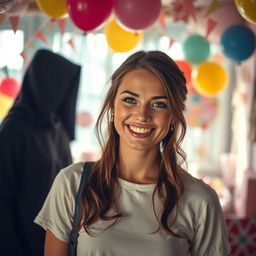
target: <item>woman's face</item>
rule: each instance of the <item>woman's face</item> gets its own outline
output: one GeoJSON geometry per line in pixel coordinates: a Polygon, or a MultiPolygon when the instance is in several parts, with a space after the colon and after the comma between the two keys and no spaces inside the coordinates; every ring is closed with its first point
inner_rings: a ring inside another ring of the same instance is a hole
{"type": "Polygon", "coordinates": [[[136,69],[131,71],[124,76],[118,88],[114,103],[114,109],[112,110],[114,115],[114,125],[116,130],[120,137],[120,147],[126,148],[130,148],[141,151],[153,149],[159,150],[160,143],[168,133],[170,128],[172,112],[171,111],[169,101],[164,86],[159,78],[152,72],[142,69],[136,69]]]}

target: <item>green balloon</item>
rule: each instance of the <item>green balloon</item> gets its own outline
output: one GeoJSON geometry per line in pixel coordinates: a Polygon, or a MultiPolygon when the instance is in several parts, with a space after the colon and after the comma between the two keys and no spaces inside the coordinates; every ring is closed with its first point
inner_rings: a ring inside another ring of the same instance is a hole
{"type": "Polygon", "coordinates": [[[208,41],[203,37],[200,35],[191,35],[184,41],[182,47],[184,55],[186,60],[193,64],[198,64],[207,60],[210,54],[210,45],[208,41]]]}

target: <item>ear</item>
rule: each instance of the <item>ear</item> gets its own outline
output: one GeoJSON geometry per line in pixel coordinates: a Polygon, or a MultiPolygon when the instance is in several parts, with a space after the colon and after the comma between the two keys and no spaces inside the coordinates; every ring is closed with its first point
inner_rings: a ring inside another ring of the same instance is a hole
{"type": "Polygon", "coordinates": [[[110,114],[114,114],[114,109],[115,111],[114,106],[115,105],[111,106],[110,107],[110,114]]]}

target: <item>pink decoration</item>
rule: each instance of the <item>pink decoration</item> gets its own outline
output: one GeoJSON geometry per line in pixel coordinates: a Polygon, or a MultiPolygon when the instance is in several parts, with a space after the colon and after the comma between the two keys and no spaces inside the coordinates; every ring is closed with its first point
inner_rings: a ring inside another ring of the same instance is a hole
{"type": "Polygon", "coordinates": [[[12,28],[14,32],[15,33],[16,33],[19,23],[19,16],[11,16],[10,18],[9,16],[9,20],[12,28]]]}
{"type": "Polygon", "coordinates": [[[91,125],[93,120],[92,115],[91,117],[90,113],[86,112],[80,112],[82,113],[78,113],[76,119],[77,124],[82,127],[87,127],[91,125]]]}
{"type": "Polygon", "coordinates": [[[220,167],[222,176],[225,183],[228,188],[232,189],[235,187],[236,171],[236,165],[237,163],[236,158],[236,154],[232,153],[224,153],[220,155],[220,160],[219,158],[220,163],[220,167]]]}
{"type": "Polygon", "coordinates": [[[207,22],[207,28],[205,38],[207,39],[208,37],[215,28],[217,25],[219,23],[214,20],[210,18],[209,18],[207,22]]]}
{"type": "Polygon", "coordinates": [[[74,39],[70,38],[67,43],[71,46],[74,51],[76,51],[75,45],[73,40],[74,39]]]}
{"type": "Polygon", "coordinates": [[[186,9],[192,17],[195,22],[196,20],[196,16],[195,9],[193,3],[193,1],[191,0],[186,0],[183,4],[184,9],[186,9]]]}
{"type": "Polygon", "coordinates": [[[214,118],[216,114],[217,108],[217,102],[215,98],[210,98],[200,95],[192,90],[188,92],[188,94],[186,102],[186,110],[185,114],[186,120],[188,125],[193,127],[198,126],[204,128],[205,130],[214,118]]]}
{"type": "Polygon", "coordinates": [[[174,39],[170,38],[169,41],[169,48],[171,48],[171,47],[175,41],[174,39]]]}
{"type": "Polygon", "coordinates": [[[114,0],[114,7],[115,15],[117,19],[121,24],[130,29],[135,30],[143,30],[148,28],[156,22],[156,21],[159,16],[161,8],[161,0],[114,0]]]}
{"type": "Polygon", "coordinates": [[[60,33],[63,35],[65,31],[66,21],[66,19],[58,19],[56,20],[60,33]]]}
{"type": "Polygon", "coordinates": [[[46,44],[48,44],[48,42],[46,38],[45,37],[45,36],[41,30],[40,29],[35,33],[35,37],[46,44]]]}
{"type": "Polygon", "coordinates": [[[24,59],[22,60],[26,63],[28,63],[28,59],[26,54],[23,50],[20,54],[20,56],[24,59]]]}
{"type": "Polygon", "coordinates": [[[159,17],[158,16],[158,21],[163,31],[166,32],[167,28],[165,21],[165,17],[163,12],[161,10],[159,17]]]}

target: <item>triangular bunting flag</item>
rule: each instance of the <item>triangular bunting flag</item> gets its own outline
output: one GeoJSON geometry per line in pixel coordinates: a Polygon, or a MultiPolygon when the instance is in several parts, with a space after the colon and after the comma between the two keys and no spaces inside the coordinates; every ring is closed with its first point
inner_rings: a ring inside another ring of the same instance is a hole
{"type": "Polygon", "coordinates": [[[185,23],[189,22],[188,21],[188,16],[189,14],[188,9],[187,11],[185,7],[184,9],[183,3],[178,0],[173,0],[175,1],[171,3],[171,8],[173,11],[172,15],[173,19],[174,22],[183,21],[185,23]]]}
{"type": "Polygon", "coordinates": [[[193,0],[187,0],[185,1],[184,1],[183,5],[184,9],[186,9],[192,17],[194,20],[195,22],[196,20],[196,15],[195,8],[193,2],[193,0]]]}
{"type": "Polygon", "coordinates": [[[73,40],[74,39],[70,38],[67,43],[71,46],[74,51],[76,51],[75,45],[73,40]]]}
{"type": "Polygon", "coordinates": [[[210,34],[214,29],[218,23],[219,22],[217,22],[214,20],[209,18],[207,21],[207,26],[205,38],[207,39],[210,34]]]}
{"type": "Polygon", "coordinates": [[[56,21],[60,32],[62,36],[64,34],[65,30],[66,23],[66,19],[57,19],[56,21]]]}
{"type": "Polygon", "coordinates": [[[0,27],[2,25],[6,18],[6,15],[2,14],[0,14],[0,27]]]}
{"type": "Polygon", "coordinates": [[[42,31],[42,30],[39,29],[35,34],[35,37],[46,44],[48,44],[48,42],[45,37],[45,36],[42,31]]]}
{"type": "Polygon", "coordinates": [[[212,0],[212,1],[207,11],[204,16],[206,17],[216,11],[220,8],[222,7],[222,3],[218,0],[212,0]]]}
{"type": "Polygon", "coordinates": [[[16,33],[19,23],[19,16],[10,16],[9,19],[12,30],[13,28],[14,33],[16,33]]]}
{"type": "Polygon", "coordinates": [[[169,50],[175,41],[174,39],[170,38],[169,43],[169,44],[168,48],[169,46],[169,50]]]}
{"type": "Polygon", "coordinates": [[[158,21],[163,31],[166,32],[167,29],[165,21],[165,16],[163,12],[164,11],[161,11],[159,17],[158,16],[158,21]]]}
{"type": "Polygon", "coordinates": [[[20,53],[20,55],[23,59],[24,63],[27,64],[28,63],[28,59],[26,54],[24,50],[20,53]]]}

